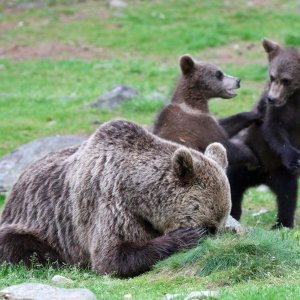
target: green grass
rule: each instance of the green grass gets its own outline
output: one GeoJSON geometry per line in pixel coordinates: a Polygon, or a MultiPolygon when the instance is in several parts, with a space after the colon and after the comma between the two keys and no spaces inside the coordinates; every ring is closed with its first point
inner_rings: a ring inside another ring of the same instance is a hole
{"type": "MultiPolygon", "coordinates": [[[[93,121],[103,122],[112,118],[121,117],[145,124],[152,123],[158,110],[162,107],[163,101],[154,99],[149,101],[148,97],[154,90],[169,98],[174,87],[178,76],[177,59],[174,60],[174,66],[161,66],[158,62],[138,60],[118,60],[109,61],[98,61],[66,60],[60,61],[46,60],[14,62],[7,60],[1,60],[0,82],[1,92],[0,103],[1,107],[0,116],[0,155],[6,153],[21,144],[29,141],[37,137],[60,133],[84,133],[91,132],[94,128],[93,121]],[[125,84],[136,87],[140,94],[138,98],[122,105],[119,109],[112,111],[102,111],[84,108],[84,104],[88,103],[112,88],[115,84],[125,84]]],[[[230,101],[222,100],[212,100],[211,108],[219,117],[243,110],[249,110],[261,92],[243,86],[240,91],[240,97],[230,101]]],[[[245,79],[248,71],[251,75],[255,66],[249,65],[245,67],[225,66],[225,71],[245,79]]],[[[266,68],[258,67],[256,73],[250,80],[254,82],[259,78],[265,78],[266,68]]]]}
{"type": "Polygon", "coordinates": [[[267,232],[264,230],[256,228],[256,229],[240,236],[230,234],[208,239],[201,245],[185,253],[180,253],[156,265],[155,270],[163,273],[167,272],[188,274],[205,277],[210,276],[213,282],[229,285],[255,279],[264,279],[270,276],[284,276],[287,267],[298,269],[300,265],[300,257],[299,236],[288,231],[274,232],[267,232]]]}
{"type": "Polygon", "coordinates": [[[0,213],[1,213],[5,199],[4,195],[0,195],[0,213]]]}
{"type": "Polygon", "coordinates": [[[91,132],[94,128],[93,121],[103,122],[112,118],[121,117],[134,120],[140,123],[148,123],[152,122],[157,111],[163,104],[160,100],[146,100],[154,90],[168,95],[170,82],[176,77],[176,68],[167,68],[162,71],[157,63],[132,60],[123,61],[117,60],[109,62],[71,60],[67,61],[52,61],[46,60],[18,62],[18,63],[6,60],[1,61],[0,81],[1,91],[0,104],[2,108],[0,112],[0,155],[10,151],[18,145],[29,141],[37,137],[60,133],[84,133],[91,132]],[[140,94],[138,98],[123,105],[115,111],[101,111],[94,109],[84,108],[84,104],[88,103],[112,88],[115,84],[125,84],[136,87],[140,94]]]}
{"type": "Polygon", "coordinates": [[[70,287],[84,287],[91,290],[101,299],[122,299],[125,294],[131,293],[134,299],[163,299],[164,294],[183,294],[179,299],[183,299],[185,295],[194,290],[202,290],[208,288],[221,291],[221,299],[281,299],[280,296],[287,295],[284,299],[296,299],[299,292],[299,282],[298,271],[300,262],[299,257],[299,232],[268,232],[261,229],[257,229],[247,234],[240,236],[229,234],[206,240],[196,248],[176,255],[156,265],[153,271],[129,280],[116,279],[109,276],[100,276],[88,270],[79,269],[75,267],[67,267],[56,269],[50,266],[45,267],[37,266],[30,268],[20,265],[16,266],[2,265],[0,269],[0,288],[12,284],[18,284],[24,282],[37,282],[55,285],[50,281],[54,275],[59,274],[71,279],[75,282],[69,285],[63,284],[57,286],[70,287]],[[254,296],[246,298],[249,294],[254,296]]]}
{"type": "MultiPolygon", "coordinates": [[[[29,9],[7,8],[4,2],[0,4],[0,48],[5,50],[25,46],[14,59],[2,57],[0,61],[0,157],[18,146],[35,138],[56,134],[70,133],[89,134],[96,128],[95,121],[102,122],[115,118],[126,118],[142,124],[151,124],[157,112],[164,103],[159,99],[149,99],[152,92],[158,92],[169,100],[179,74],[178,59],[183,53],[190,53],[200,60],[208,58],[213,64],[217,60],[225,72],[242,78],[242,87],[239,91],[239,96],[231,100],[218,99],[210,101],[210,109],[219,118],[251,108],[261,93],[267,73],[267,60],[262,48],[259,44],[262,37],[266,36],[287,45],[300,47],[299,7],[296,1],[255,1],[260,4],[249,8],[246,1],[223,1],[215,0],[193,1],[188,0],[144,1],[131,1],[128,7],[119,15],[103,1],[49,0],[41,8],[29,9]],[[139,90],[139,96],[112,111],[104,111],[86,108],[86,104],[109,90],[116,84],[127,84],[139,90]],[[35,49],[50,48],[59,44],[62,49],[37,58],[33,54],[35,49]],[[232,45],[240,47],[237,51],[232,45]]],[[[71,287],[86,287],[96,293],[99,299],[122,299],[124,295],[130,293],[136,299],[162,299],[166,293],[183,295],[177,299],[183,299],[188,292],[205,289],[213,289],[221,292],[220,299],[298,299],[300,292],[299,260],[299,207],[296,215],[297,223],[295,230],[276,232],[268,231],[276,218],[276,203],[273,194],[269,191],[260,192],[251,188],[245,195],[242,221],[244,225],[256,226],[255,230],[245,235],[228,234],[208,239],[196,248],[174,256],[158,265],[149,273],[129,280],[122,280],[106,276],[100,276],[90,271],[67,266],[55,270],[52,266],[30,268],[6,265],[0,267],[0,288],[23,282],[39,282],[50,283],[53,275],[60,274],[75,280],[71,287]],[[255,216],[260,209],[267,209],[265,213],[255,216]]],[[[29,3],[33,0],[15,0],[10,3],[29,3]]],[[[5,198],[0,195],[0,211],[5,198]]]]}
{"type": "Polygon", "coordinates": [[[237,0],[226,3],[218,0],[193,1],[187,0],[179,1],[171,0],[164,1],[134,1],[120,17],[115,17],[113,10],[108,10],[105,1],[98,1],[88,6],[84,3],[75,6],[57,5],[47,6],[40,9],[17,12],[1,18],[10,21],[20,20],[20,16],[25,24],[22,28],[17,27],[4,33],[3,38],[3,43],[10,43],[16,40],[25,44],[39,43],[41,36],[45,42],[56,40],[76,44],[91,44],[120,53],[124,51],[131,53],[136,52],[146,55],[168,56],[186,52],[196,53],[200,49],[224,45],[232,41],[256,41],[267,35],[280,40],[299,45],[299,37],[300,25],[298,21],[297,4],[294,0],[283,3],[279,0],[272,1],[270,5],[248,7],[246,3],[237,0]],[[81,9],[81,13],[85,13],[89,16],[85,18],[71,18],[81,9]],[[47,18],[48,23],[41,26],[39,20],[47,18]],[[68,21],[59,22],[64,16],[68,16],[68,21]]]}

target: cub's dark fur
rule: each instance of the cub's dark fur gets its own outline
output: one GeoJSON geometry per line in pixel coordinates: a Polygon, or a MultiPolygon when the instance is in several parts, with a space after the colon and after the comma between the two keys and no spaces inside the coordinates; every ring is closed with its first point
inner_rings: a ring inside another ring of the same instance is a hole
{"type": "Polygon", "coordinates": [[[14,263],[21,261],[28,263],[34,252],[38,261],[43,262],[49,260],[92,267],[96,272],[114,274],[118,276],[133,276],[146,271],[155,263],[178,251],[195,245],[208,231],[203,228],[217,229],[223,225],[229,214],[231,208],[229,184],[225,172],[227,164],[226,152],[222,145],[216,143],[209,146],[204,155],[186,147],[160,139],[137,125],[126,121],[113,121],[102,126],[81,146],[50,154],[34,164],[23,173],[13,188],[7,201],[1,218],[0,231],[0,262],[8,261],[14,263]]]}
{"type": "Polygon", "coordinates": [[[248,126],[259,118],[257,112],[248,112],[242,113],[217,121],[210,113],[208,107],[208,100],[212,98],[231,98],[237,95],[233,90],[240,87],[240,79],[225,74],[217,67],[206,62],[200,62],[194,61],[189,55],[184,55],[180,60],[180,65],[182,74],[177,84],[171,103],[164,108],[159,114],[154,127],[154,133],[161,137],[187,146],[203,152],[210,143],[215,142],[221,142],[227,150],[229,164],[249,163],[254,165],[258,162],[250,149],[243,144],[230,141],[229,138],[233,136],[242,129],[248,126]]]}
{"type": "Polygon", "coordinates": [[[243,193],[248,187],[263,183],[268,185],[276,195],[278,208],[277,222],[273,227],[275,228],[283,226],[292,228],[294,224],[294,217],[297,199],[297,179],[299,172],[300,162],[300,53],[295,49],[289,49],[283,48],[270,40],[264,39],[263,46],[268,55],[269,65],[269,80],[267,83],[266,88],[254,110],[260,110],[264,115],[263,124],[253,124],[248,130],[245,137],[245,142],[255,153],[259,157],[262,167],[254,171],[250,171],[243,167],[237,167],[230,168],[228,172],[232,190],[232,199],[233,205],[231,215],[237,219],[241,217],[241,204],[243,193]]]}

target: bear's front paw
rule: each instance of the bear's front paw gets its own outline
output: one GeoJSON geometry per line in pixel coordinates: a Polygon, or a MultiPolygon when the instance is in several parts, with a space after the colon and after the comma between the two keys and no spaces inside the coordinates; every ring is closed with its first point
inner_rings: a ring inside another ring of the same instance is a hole
{"type": "Polygon", "coordinates": [[[205,228],[201,227],[197,227],[193,228],[180,228],[174,231],[165,234],[175,240],[178,244],[179,248],[182,249],[190,248],[199,244],[200,239],[209,234],[209,230],[205,228]]]}
{"type": "Polygon", "coordinates": [[[260,125],[263,123],[264,119],[264,114],[259,111],[258,110],[255,114],[254,119],[255,124],[260,125]]]}
{"type": "Polygon", "coordinates": [[[300,167],[300,154],[299,152],[295,152],[290,155],[286,157],[283,158],[283,163],[286,168],[290,171],[292,172],[296,172],[300,167]]]}
{"type": "Polygon", "coordinates": [[[252,111],[247,113],[247,117],[249,122],[251,123],[249,124],[253,123],[258,124],[262,124],[264,119],[264,113],[261,111],[257,109],[256,109],[252,111]]]}

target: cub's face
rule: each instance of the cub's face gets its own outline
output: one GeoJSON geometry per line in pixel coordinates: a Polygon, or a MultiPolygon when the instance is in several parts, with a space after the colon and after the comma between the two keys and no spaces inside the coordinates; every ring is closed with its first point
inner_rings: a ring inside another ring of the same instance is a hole
{"type": "Polygon", "coordinates": [[[181,186],[180,191],[177,196],[177,205],[168,213],[169,217],[167,224],[165,226],[165,231],[171,231],[183,227],[204,227],[216,230],[223,226],[230,212],[231,206],[230,186],[227,178],[225,172],[228,162],[227,163],[226,151],[222,145],[217,143],[209,145],[204,155],[201,154],[193,155],[185,148],[181,148],[176,151],[173,157],[173,164],[174,174],[181,186]]]}
{"type": "Polygon", "coordinates": [[[202,62],[194,61],[192,57],[188,55],[183,55],[180,60],[180,65],[182,72],[182,77],[189,89],[196,93],[198,92],[202,93],[205,97],[210,98],[216,98],[218,97],[226,99],[232,98],[237,95],[234,89],[238,89],[240,86],[240,79],[226,74],[220,69],[214,65],[210,64],[206,62],[202,62]]]}
{"type": "Polygon", "coordinates": [[[267,100],[269,104],[278,107],[282,106],[286,104],[288,98],[294,94],[295,92],[300,90],[300,56],[299,52],[294,49],[286,49],[282,48],[277,44],[269,40],[265,39],[263,41],[263,46],[268,55],[269,63],[269,88],[267,96],[267,100]]]}

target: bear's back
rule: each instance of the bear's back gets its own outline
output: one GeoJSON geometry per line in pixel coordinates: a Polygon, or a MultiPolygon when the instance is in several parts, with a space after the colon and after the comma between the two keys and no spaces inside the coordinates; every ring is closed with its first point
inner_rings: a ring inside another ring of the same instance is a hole
{"type": "Polygon", "coordinates": [[[156,134],[160,137],[192,148],[199,151],[204,152],[208,145],[214,142],[224,143],[226,140],[226,134],[220,127],[215,119],[210,114],[196,110],[187,110],[188,106],[183,103],[181,104],[171,104],[164,108],[159,115],[155,125],[154,132],[156,134]]]}

